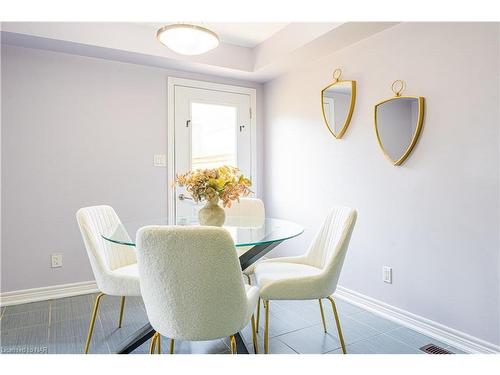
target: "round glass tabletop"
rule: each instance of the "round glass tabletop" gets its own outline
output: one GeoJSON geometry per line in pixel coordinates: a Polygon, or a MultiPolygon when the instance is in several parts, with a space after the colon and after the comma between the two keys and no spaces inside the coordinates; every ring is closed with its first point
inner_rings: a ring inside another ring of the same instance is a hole
{"type": "MultiPolygon", "coordinates": [[[[286,220],[270,218],[227,217],[223,227],[230,232],[236,247],[263,245],[279,242],[293,238],[303,233],[303,228],[297,224],[286,220]]],[[[131,222],[120,223],[106,228],[101,235],[105,240],[122,245],[135,246],[135,234],[139,228],[149,225],[167,225],[167,219],[158,219],[154,220],[146,220],[131,222]]],[[[199,225],[196,219],[184,219],[178,220],[177,225],[199,225]]]]}

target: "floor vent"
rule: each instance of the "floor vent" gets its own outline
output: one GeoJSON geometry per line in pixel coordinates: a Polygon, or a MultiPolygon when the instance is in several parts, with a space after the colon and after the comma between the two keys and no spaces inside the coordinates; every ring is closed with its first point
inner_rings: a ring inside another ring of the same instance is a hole
{"type": "Polygon", "coordinates": [[[433,344],[428,344],[420,348],[420,350],[428,354],[455,354],[445,349],[440,347],[433,344]]]}

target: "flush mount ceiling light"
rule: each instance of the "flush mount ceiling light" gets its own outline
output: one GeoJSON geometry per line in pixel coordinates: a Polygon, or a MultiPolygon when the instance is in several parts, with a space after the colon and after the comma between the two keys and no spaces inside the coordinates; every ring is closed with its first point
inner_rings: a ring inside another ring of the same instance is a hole
{"type": "Polygon", "coordinates": [[[171,24],[160,28],[157,32],[157,38],[159,41],[170,49],[177,53],[185,55],[197,55],[202,54],[217,47],[219,44],[219,38],[216,33],[203,27],[189,24],[171,24]]]}

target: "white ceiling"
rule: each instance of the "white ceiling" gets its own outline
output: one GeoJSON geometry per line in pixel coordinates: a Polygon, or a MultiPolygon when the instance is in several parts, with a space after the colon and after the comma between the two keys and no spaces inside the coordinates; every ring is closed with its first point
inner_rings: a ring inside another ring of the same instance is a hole
{"type": "Polygon", "coordinates": [[[336,51],[395,25],[397,23],[377,22],[319,23],[197,23],[214,31],[220,35],[222,42],[217,48],[204,54],[195,56],[185,56],[177,54],[158,42],[155,36],[157,29],[164,25],[159,23],[99,22],[10,22],[1,24],[1,43],[31,48],[36,48],[144,65],[217,75],[260,82],[265,82],[314,60],[318,60],[336,51]]]}
{"type": "MultiPolygon", "coordinates": [[[[208,23],[192,22],[192,23],[209,29],[217,33],[223,43],[231,44],[249,48],[253,48],[273,36],[277,32],[285,27],[289,23],[247,23],[243,22],[239,23],[208,23]]],[[[171,24],[173,22],[167,22],[163,23],[155,23],[143,24],[153,28],[152,32],[167,24],[171,24]]]]}

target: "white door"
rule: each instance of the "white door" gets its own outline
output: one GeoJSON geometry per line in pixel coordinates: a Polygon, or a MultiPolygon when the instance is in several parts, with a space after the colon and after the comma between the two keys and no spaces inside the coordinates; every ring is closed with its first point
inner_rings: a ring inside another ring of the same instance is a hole
{"type": "MultiPolygon", "coordinates": [[[[174,104],[175,108],[174,121],[175,173],[179,174],[194,169],[212,168],[224,165],[236,166],[247,176],[252,180],[251,113],[251,99],[249,94],[236,93],[232,92],[174,85],[174,104]]],[[[175,193],[175,213],[176,221],[182,223],[188,218],[195,217],[200,205],[195,205],[191,200],[183,198],[188,195],[183,188],[177,187],[175,193]]]]}

